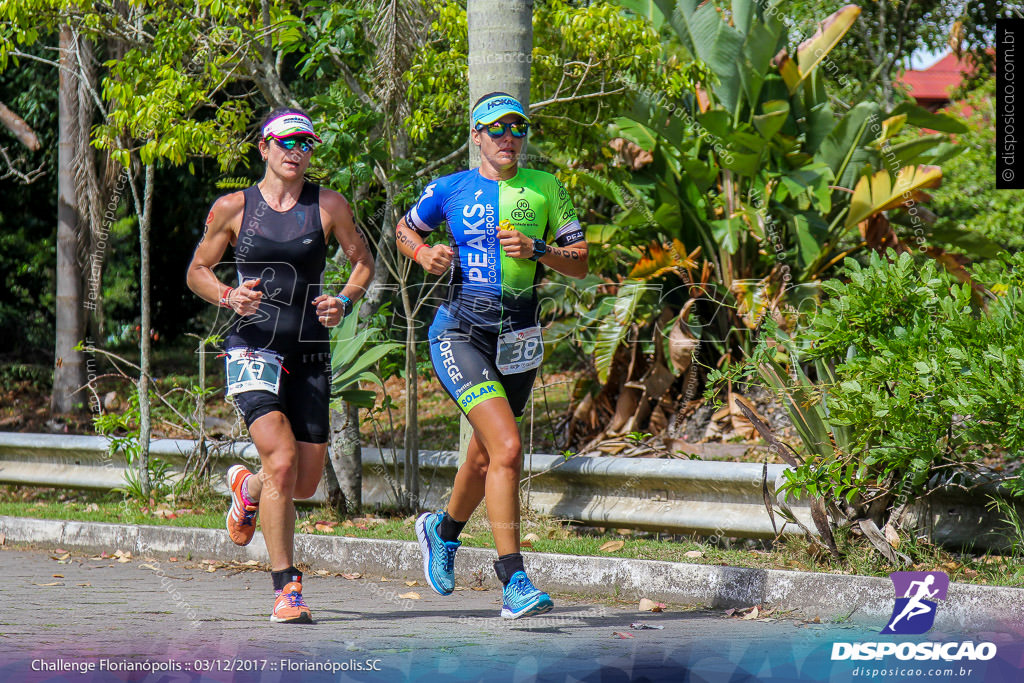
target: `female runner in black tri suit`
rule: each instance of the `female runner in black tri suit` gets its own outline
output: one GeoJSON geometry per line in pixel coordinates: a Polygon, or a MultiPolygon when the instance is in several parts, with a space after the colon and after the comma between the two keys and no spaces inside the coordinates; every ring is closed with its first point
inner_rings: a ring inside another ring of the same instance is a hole
{"type": "Polygon", "coordinates": [[[228,391],[242,414],[263,465],[255,475],[241,465],[232,466],[227,476],[233,499],[225,524],[233,541],[242,546],[252,541],[258,512],[262,512],[262,529],[270,559],[276,599],[270,619],[277,622],[311,622],[311,614],[301,595],[301,573],[294,567],[293,544],[295,513],[293,500],[313,496],[322,474],[328,439],[331,368],[328,328],[338,325],[373,278],[374,264],[363,237],[354,224],[350,206],[342,195],[303,179],[317,138],[308,115],[298,109],[278,109],[268,114],[261,127],[259,150],[266,163],[266,173],[258,185],[220,197],[212,206],[203,235],[188,270],[188,286],[206,301],[230,308],[237,316],[226,339],[228,391]],[[321,281],[326,261],[327,241],[333,234],[352,263],[352,272],[341,293],[324,293],[321,281]],[[220,282],[211,269],[220,262],[229,244],[233,245],[239,284],[235,288],[220,282]]]}

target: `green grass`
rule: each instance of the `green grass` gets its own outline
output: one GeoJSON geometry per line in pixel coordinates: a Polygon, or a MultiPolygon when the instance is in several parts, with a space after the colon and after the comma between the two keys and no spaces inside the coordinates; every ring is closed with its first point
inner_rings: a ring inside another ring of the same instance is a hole
{"type": "MultiPolygon", "coordinates": [[[[898,549],[913,558],[913,565],[905,567],[890,566],[879,554],[866,546],[863,540],[841,530],[835,537],[845,559],[837,561],[820,553],[802,537],[787,537],[779,542],[727,539],[714,545],[705,539],[622,530],[578,528],[544,516],[529,514],[524,518],[521,531],[524,538],[534,533],[538,538],[525,550],[570,555],[616,557],[767,569],[777,569],[886,577],[895,570],[943,570],[958,582],[993,585],[1024,586],[1024,568],[1017,557],[957,554],[920,541],[906,540],[898,549]],[[612,540],[614,549],[601,549],[612,540]]],[[[151,507],[123,501],[117,493],[86,493],[16,486],[0,486],[0,515],[34,518],[223,529],[227,500],[212,494],[202,498],[155,501],[151,507]],[[175,520],[159,516],[169,510],[176,512],[175,520]]],[[[297,532],[359,538],[415,541],[414,517],[389,515],[340,518],[328,507],[300,507],[296,527],[297,532]],[[333,523],[329,531],[316,530],[316,522],[333,523]]],[[[466,547],[494,549],[494,540],[486,520],[486,510],[483,504],[469,521],[461,538],[466,547]]]]}

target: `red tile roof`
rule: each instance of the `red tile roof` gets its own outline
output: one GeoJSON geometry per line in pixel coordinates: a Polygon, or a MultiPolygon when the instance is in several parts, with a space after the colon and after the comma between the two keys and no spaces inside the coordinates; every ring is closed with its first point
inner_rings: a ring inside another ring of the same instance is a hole
{"type": "Polygon", "coordinates": [[[950,52],[929,68],[924,70],[907,70],[899,81],[906,88],[910,95],[919,101],[925,100],[932,101],[940,100],[949,101],[951,90],[959,85],[963,77],[961,73],[972,70],[971,65],[965,60],[959,59],[954,53],[950,52]]]}

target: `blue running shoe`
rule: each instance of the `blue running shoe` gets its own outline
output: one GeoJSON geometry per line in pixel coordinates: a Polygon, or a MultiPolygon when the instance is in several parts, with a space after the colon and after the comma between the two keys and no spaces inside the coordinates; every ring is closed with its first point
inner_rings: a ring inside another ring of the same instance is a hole
{"type": "Polygon", "coordinates": [[[445,541],[440,538],[438,528],[444,511],[439,511],[435,513],[425,513],[418,518],[416,524],[416,532],[421,548],[423,559],[424,574],[430,587],[441,595],[450,595],[454,589],[454,560],[456,552],[461,545],[459,541],[445,541]]]}
{"type": "Polygon", "coordinates": [[[516,571],[503,590],[503,605],[501,613],[501,617],[508,619],[515,619],[543,614],[553,609],[553,603],[549,595],[534,587],[524,571],[516,571]]]}

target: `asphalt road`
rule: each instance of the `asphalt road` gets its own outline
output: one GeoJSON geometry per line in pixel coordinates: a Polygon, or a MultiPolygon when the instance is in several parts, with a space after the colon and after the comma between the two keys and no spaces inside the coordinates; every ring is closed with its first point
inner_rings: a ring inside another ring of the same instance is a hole
{"type": "MultiPolygon", "coordinates": [[[[198,551],[192,561],[144,558],[127,561],[47,549],[26,550],[0,546],[0,681],[407,681],[856,681],[855,663],[830,661],[832,642],[877,639],[877,631],[852,625],[805,623],[784,614],[745,620],[714,611],[670,605],[663,613],[638,612],[638,605],[554,595],[556,611],[537,618],[509,622],[499,618],[500,592],[462,587],[446,598],[422,586],[378,576],[352,578],[306,574],[303,592],[316,620],[312,625],[274,624],[267,619],[273,602],[269,574],[244,565],[208,562],[198,551]],[[634,621],[663,629],[639,629],[634,621]]],[[[928,680],[985,680],[971,676],[928,680]]],[[[918,678],[873,677],[877,680],[914,680],[918,678]]]]}

